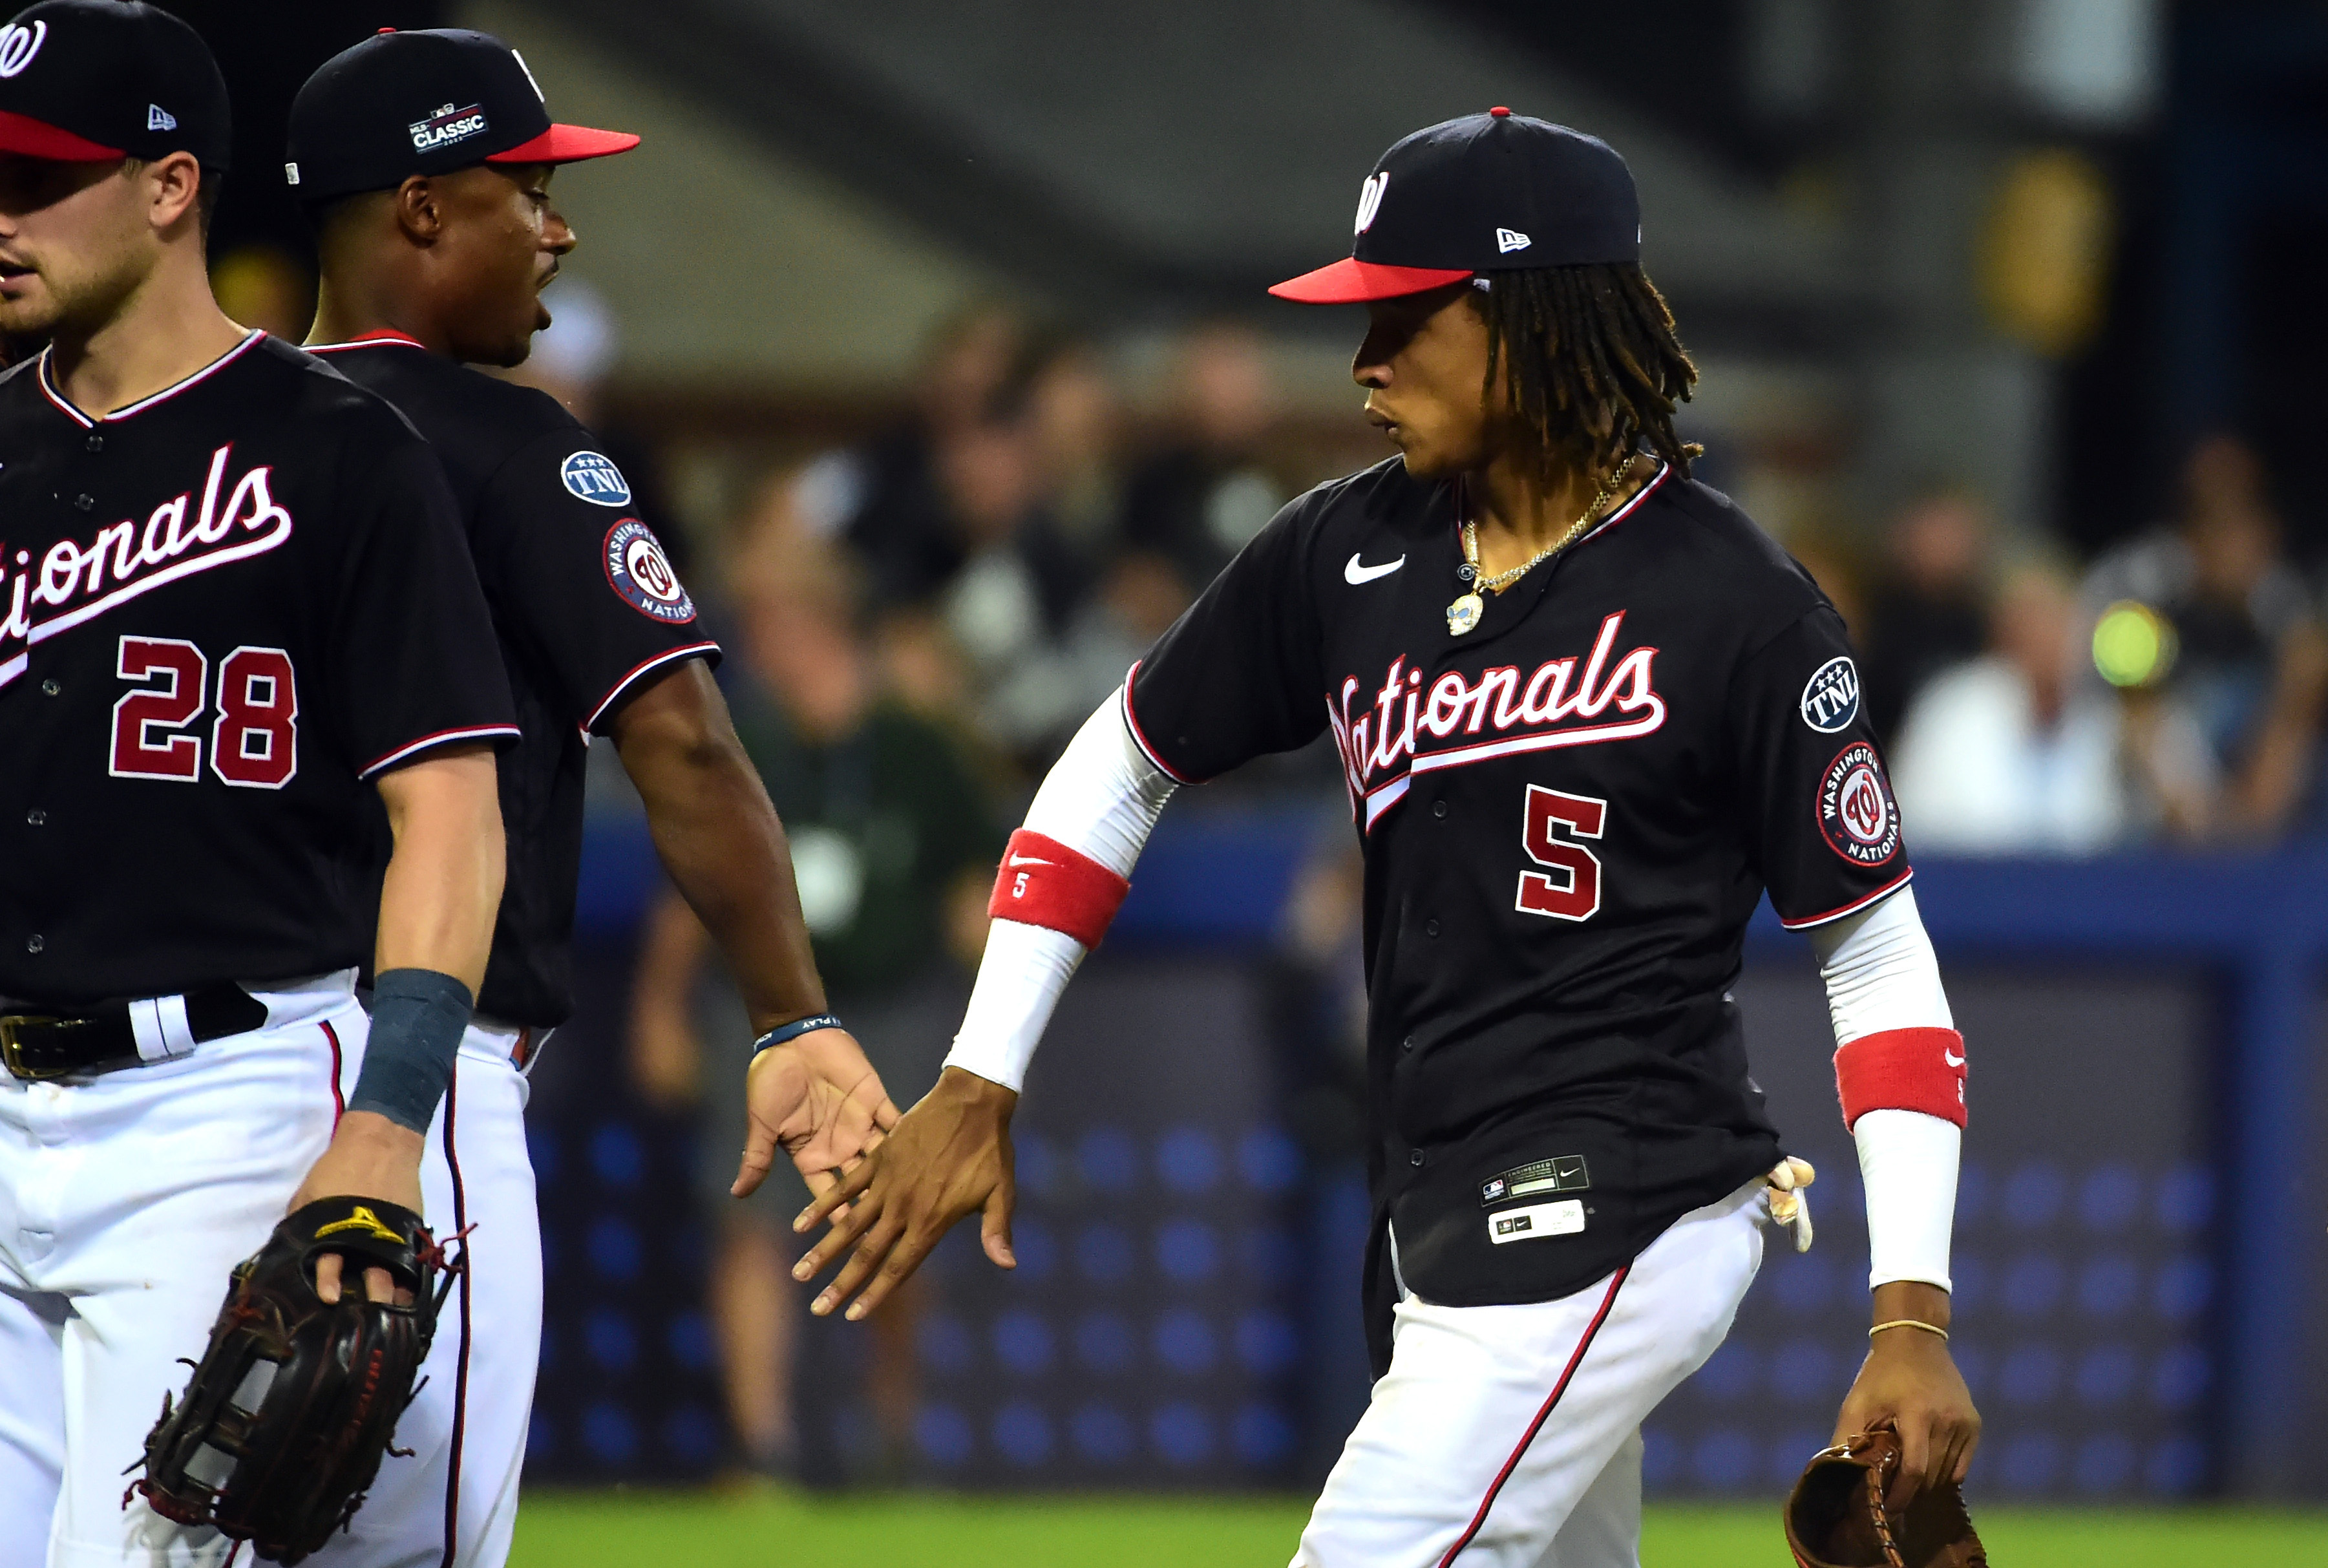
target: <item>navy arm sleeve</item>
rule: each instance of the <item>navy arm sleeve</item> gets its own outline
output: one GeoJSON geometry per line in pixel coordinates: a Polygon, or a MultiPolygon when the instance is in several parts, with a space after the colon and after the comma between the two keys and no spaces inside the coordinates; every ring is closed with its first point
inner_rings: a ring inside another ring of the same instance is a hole
{"type": "Polygon", "coordinates": [[[1734,676],[1729,706],[1734,779],[1751,856],[1782,922],[1790,928],[1809,927],[1857,912],[1908,882],[1910,875],[1900,816],[1882,757],[1863,706],[1843,621],[1823,603],[1802,615],[1743,659],[1734,676]]]}
{"type": "Polygon", "coordinates": [[[720,650],[701,628],[696,606],[652,531],[631,509],[628,487],[578,425],[535,437],[502,464],[483,493],[480,511],[492,523],[478,530],[480,567],[518,635],[540,653],[568,719],[587,733],[600,733],[624,700],[678,662],[695,656],[717,662],[720,650]]]}
{"type": "Polygon", "coordinates": [[[354,476],[347,511],[357,521],[331,629],[335,692],[349,765],[367,779],[443,746],[483,740],[504,746],[519,737],[513,702],[466,540],[441,470],[425,446],[416,437],[391,445],[378,462],[354,476]]]}
{"type": "Polygon", "coordinates": [[[1297,749],[1319,735],[1327,722],[1319,632],[1310,569],[1313,495],[1289,503],[1234,559],[1134,669],[1127,690],[1127,718],[1141,746],[1163,772],[1184,783],[1207,781],[1263,754],[1297,749]]]}

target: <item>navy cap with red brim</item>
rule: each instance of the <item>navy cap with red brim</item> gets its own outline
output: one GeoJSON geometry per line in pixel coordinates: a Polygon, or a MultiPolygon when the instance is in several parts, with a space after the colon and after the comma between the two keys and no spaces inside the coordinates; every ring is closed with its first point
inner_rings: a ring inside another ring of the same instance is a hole
{"type": "Polygon", "coordinates": [[[493,164],[554,164],[584,161],[626,152],[639,146],[642,138],[634,134],[553,123],[546,131],[513,147],[486,156],[483,161],[493,164]]]}
{"type": "Polygon", "coordinates": [[[1474,277],[1474,270],[1409,267],[1363,261],[1352,256],[1271,286],[1271,296],[1300,303],[1324,304],[1359,303],[1409,296],[1474,277]]]}
{"type": "Polygon", "coordinates": [[[0,111],[0,152],[56,162],[91,163],[121,159],[127,155],[125,149],[105,146],[46,122],[14,111],[0,111]]]}

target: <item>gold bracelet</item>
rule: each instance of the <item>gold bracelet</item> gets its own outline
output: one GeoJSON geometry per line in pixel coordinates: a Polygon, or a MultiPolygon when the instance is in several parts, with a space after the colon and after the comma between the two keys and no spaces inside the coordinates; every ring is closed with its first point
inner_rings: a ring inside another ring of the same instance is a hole
{"type": "Polygon", "coordinates": [[[1920,1329],[1938,1336],[1944,1341],[1949,1340],[1949,1333],[1946,1329],[1917,1319],[1909,1319],[1891,1320],[1874,1325],[1868,1332],[1871,1339],[1877,1334],[1888,1329],[1905,1327],[1920,1329]]]}

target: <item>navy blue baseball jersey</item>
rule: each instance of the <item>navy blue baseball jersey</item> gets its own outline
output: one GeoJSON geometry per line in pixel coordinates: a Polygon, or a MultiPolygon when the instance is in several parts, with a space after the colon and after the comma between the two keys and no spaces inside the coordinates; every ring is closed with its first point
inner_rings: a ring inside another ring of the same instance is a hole
{"type": "Polygon", "coordinates": [[[1414,480],[1397,458],[1299,498],[1257,537],[1133,671],[1128,721],[1158,766],[1196,781],[1329,732],[1339,754],[1365,856],[1373,1191],[1382,1224],[1369,1278],[1377,1326],[1386,1320],[1394,1263],[1411,1290],[1450,1306],[1545,1300],[1577,1291],[1630,1259],[1682,1214],[1722,1197],[1778,1160],[1778,1139],[1749,1076],[1738,1013],[1730,997],[1748,920],[1766,890],[1788,925],[1811,925],[1863,907],[1908,880],[1909,869],[1884,767],[1863,715],[1843,623],[1808,576],[1722,494],[1664,470],[1573,545],[1487,602],[1472,629],[1449,609],[1466,592],[1455,484],[1414,480]]]}
{"type": "Polygon", "coordinates": [[[451,744],[514,740],[514,711],[450,495],[428,448],[395,410],[298,350],[258,333],[187,381],[97,420],[82,414],[51,385],[46,354],[0,375],[0,722],[9,754],[0,789],[0,996],[66,1006],[323,973],[368,960],[377,914],[378,775],[451,744]]]}
{"type": "Polygon", "coordinates": [[[718,660],[719,649],[701,630],[696,606],[647,524],[637,516],[628,482],[581,424],[553,399],[434,354],[408,338],[387,333],[315,350],[344,374],[390,401],[415,423],[442,462],[469,540],[518,709],[524,741],[501,763],[501,802],[509,850],[508,878],[478,1009],[496,1019],[548,1028],[563,1021],[573,1006],[570,949],[578,878],[587,747],[626,700],[686,659],[718,660]]]}

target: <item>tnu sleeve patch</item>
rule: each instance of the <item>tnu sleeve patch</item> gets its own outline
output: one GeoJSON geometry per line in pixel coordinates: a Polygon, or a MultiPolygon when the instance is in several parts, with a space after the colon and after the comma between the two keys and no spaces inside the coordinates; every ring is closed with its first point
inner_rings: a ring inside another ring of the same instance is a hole
{"type": "Polygon", "coordinates": [[[606,536],[603,558],[607,579],[617,594],[640,613],[660,622],[675,624],[694,621],[698,610],[648,525],[632,517],[618,521],[606,536]]]}
{"type": "Polygon", "coordinates": [[[618,467],[606,456],[591,449],[572,453],[561,465],[560,476],[565,488],[580,500],[610,507],[627,507],[632,502],[632,491],[618,467]]]}

